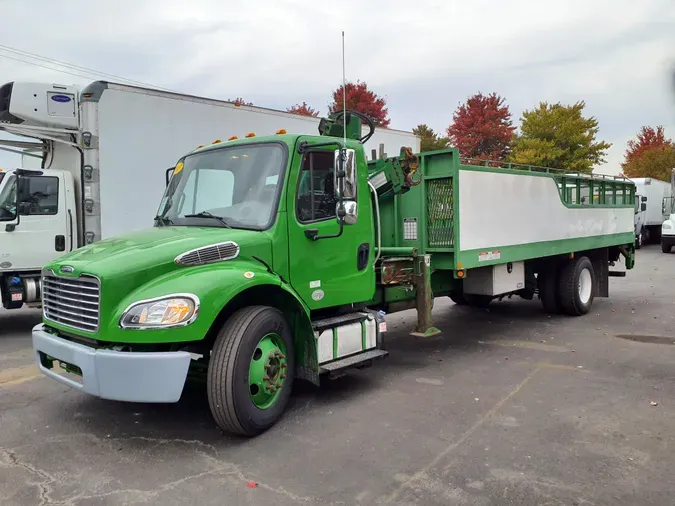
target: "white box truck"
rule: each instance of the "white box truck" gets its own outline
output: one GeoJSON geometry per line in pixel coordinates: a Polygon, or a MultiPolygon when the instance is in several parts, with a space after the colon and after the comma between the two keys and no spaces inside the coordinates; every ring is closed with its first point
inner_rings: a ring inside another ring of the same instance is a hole
{"type": "MultiPolygon", "coordinates": [[[[292,133],[317,134],[320,119],[257,107],[241,106],[228,102],[101,81],[95,81],[81,89],[71,86],[29,82],[10,82],[0,87],[0,131],[38,141],[0,140],[0,149],[39,159],[29,166],[0,172],[0,294],[5,308],[12,309],[40,302],[40,273],[42,266],[59,256],[87,244],[152,225],[169,174],[179,157],[198,146],[234,136],[274,134],[282,129],[292,133]]],[[[378,128],[366,147],[397,154],[402,146],[408,146],[418,153],[420,149],[420,139],[410,132],[378,128]]]]}
{"type": "Polygon", "coordinates": [[[667,216],[662,224],[661,233],[661,241],[662,251],[665,253],[671,253],[672,249],[675,245],[675,168],[673,168],[671,172],[671,195],[663,199],[663,204],[664,212],[667,216]]]}
{"type": "Polygon", "coordinates": [[[636,226],[636,238],[638,245],[653,243],[659,243],[661,238],[662,224],[669,214],[664,204],[666,198],[671,197],[671,183],[652,178],[630,178],[636,184],[636,194],[641,196],[641,202],[646,203],[646,209],[639,211],[636,217],[636,225],[639,221],[639,228],[636,226]]]}

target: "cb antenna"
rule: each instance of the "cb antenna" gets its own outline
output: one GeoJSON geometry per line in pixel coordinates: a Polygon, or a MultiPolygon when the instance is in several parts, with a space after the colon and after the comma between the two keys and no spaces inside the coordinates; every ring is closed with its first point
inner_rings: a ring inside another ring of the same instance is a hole
{"type": "Polygon", "coordinates": [[[343,138],[345,150],[347,146],[346,141],[347,118],[346,101],[346,92],[347,94],[346,85],[345,60],[345,34],[343,29],[342,34],[342,70],[343,92],[343,138]]]}

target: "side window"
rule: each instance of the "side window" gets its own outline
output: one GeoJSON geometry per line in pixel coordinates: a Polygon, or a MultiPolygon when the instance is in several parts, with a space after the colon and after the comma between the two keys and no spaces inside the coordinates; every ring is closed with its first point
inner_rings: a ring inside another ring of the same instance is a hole
{"type": "Polygon", "coordinates": [[[324,220],[337,217],[336,210],[337,201],[334,188],[334,151],[317,151],[306,153],[303,158],[298,185],[296,209],[298,220],[303,223],[324,220]]]}
{"type": "Polygon", "coordinates": [[[20,214],[24,216],[29,215],[56,215],[58,212],[58,201],[59,183],[58,178],[47,176],[20,177],[19,192],[19,206],[20,214]]]}
{"type": "Polygon", "coordinates": [[[224,170],[210,169],[202,169],[192,171],[183,189],[184,195],[184,201],[181,210],[181,214],[192,214],[207,210],[219,214],[213,209],[221,209],[232,205],[234,183],[233,185],[234,176],[232,172],[224,170]],[[199,208],[194,207],[198,205],[199,208]]]}

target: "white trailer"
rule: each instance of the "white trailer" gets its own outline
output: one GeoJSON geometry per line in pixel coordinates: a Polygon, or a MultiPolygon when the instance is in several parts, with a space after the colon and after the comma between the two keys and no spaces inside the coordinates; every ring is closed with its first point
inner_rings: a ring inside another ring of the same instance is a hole
{"type": "Polygon", "coordinates": [[[662,224],[669,214],[664,205],[665,199],[671,196],[671,183],[651,178],[631,178],[636,186],[636,193],[642,197],[642,202],[646,203],[646,210],[640,212],[640,217],[635,221],[640,221],[640,228],[635,230],[638,243],[643,244],[660,242],[662,224]]]}
{"type": "MultiPolygon", "coordinates": [[[[101,81],[95,81],[81,90],[72,86],[27,82],[10,82],[0,87],[0,131],[38,141],[0,140],[0,148],[37,159],[21,169],[3,171],[0,176],[0,293],[5,309],[19,308],[25,303],[40,303],[40,273],[42,266],[60,255],[96,241],[151,226],[164,190],[168,171],[182,155],[198,146],[234,136],[274,134],[283,128],[290,133],[317,134],[320,119],[257,107],[241,106],[228,102],[101,81]]],[[[418,153],[421,140],[410,132],[378,128],[366,145],[367,152],[374,150],[396,154],[402,146],[408,146],[418,153]]]]}

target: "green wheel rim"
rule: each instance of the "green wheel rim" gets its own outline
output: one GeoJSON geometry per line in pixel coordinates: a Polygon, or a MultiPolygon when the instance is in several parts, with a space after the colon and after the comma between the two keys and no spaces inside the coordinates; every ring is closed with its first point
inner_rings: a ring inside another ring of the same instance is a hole
{"type": "Polygon", "coordinates": [[[252,355],[249,368],[249,393],[254,404],[260,409],[267,409],[277,400],[287,376],[287,370],[286,347],[284,342],[278,334],[270,333],[261,338],[252,355]]]}

